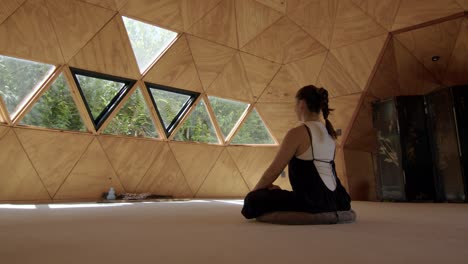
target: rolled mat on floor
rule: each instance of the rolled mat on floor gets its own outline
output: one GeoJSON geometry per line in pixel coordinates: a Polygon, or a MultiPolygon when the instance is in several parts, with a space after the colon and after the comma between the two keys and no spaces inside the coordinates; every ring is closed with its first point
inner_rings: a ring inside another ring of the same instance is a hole
{"type": "Polygon", "coordinates": [[[260,216],[256,218],[257,221],[262,222],[275,224],[288,225],[315,225],[336,224],[353,223],[356,219],[356,214],[353,209],[348,211],[329,212],[321,213],[308,213],[304,212],[282,211],[268,213],[260,216]]]}

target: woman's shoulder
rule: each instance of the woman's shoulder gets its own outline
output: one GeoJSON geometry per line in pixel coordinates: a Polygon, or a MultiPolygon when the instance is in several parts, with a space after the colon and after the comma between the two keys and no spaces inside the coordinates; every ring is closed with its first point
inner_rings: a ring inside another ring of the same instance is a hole
{"type": "Polygon", "coordinates": [[[295,127],[290,129],[287,134],[288,135],[293,137],[298,136],[305,134],[307,134],[307,128],[305,124],[301,124],[295,127]]]}

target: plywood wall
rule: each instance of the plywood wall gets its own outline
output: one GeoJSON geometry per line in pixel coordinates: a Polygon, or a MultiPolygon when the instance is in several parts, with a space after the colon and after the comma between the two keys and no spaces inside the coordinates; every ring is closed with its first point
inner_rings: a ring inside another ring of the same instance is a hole
{"type": "MultiPolygon", "coordinates": [[[[295,93],[302,86],[312,84],[327,88],[331,94],[330,104],[335,111],[330,118],[341,131],[338,166],[342,181],[348,184],[355,199],[372,199],[372,195],[365,195],[361,182],[370,179],[371,170],[356,171],[350,164],[368,163],[373,140],[369,123],[368,102],[373,99],[399,94],[423,93],[444,84],[467,83],[468,22],[463,13],[467,6],[464,0],[388,0],[382,1],[360,0],[288,0],[278,1],[256,0],[108,0],[104,1],[78,0],[16,0],[0,2],[0,54],[54,64],[70,79],[69,66],[135,79],[140,84],[147,81],[216,96],[244,101],[254,106],[279,144],[288,130],[298,124],[294,112],[295,93]],[[121,15],[179,32],[179,38],[146,73],[140,74],[122,19],[121,15]],[[443,54],[441,62],[435,66],[426,58],[433,53],[443,54]],[[446,18],[453,19],[442,23],[431,23],[446,18]],[[436,43],[421,47],[426,42],[436,43]]],[[[64,132],[17,126],[17,120],[10,120],[0,99],[0,200],[61,200],[96,199],[111,186],[120,191],[135,192],[145,191],[184,197],[240,197],[249,191],[271,161],[277,148],[256,146],[242,147],[173,142],[164,137],[158,140],[98,135],[88,116],[83,117],[89,133],[64,132]]],[[[75,88],[71,83],[74,98],[82,114],[86,113],[75,88]]],[[[287,179],[281,177],[278,183],[287,188],[287,179]]]]}

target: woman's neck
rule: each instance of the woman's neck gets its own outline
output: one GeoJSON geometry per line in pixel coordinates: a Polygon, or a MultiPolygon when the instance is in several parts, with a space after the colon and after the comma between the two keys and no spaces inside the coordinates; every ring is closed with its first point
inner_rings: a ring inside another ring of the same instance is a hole
{"type": "Polygon", "coordinates": [[[302,119],[303,122],[314,121],[320,121],[320,117],[319,114],[315,113],[308,113],[304,115],[302,119]]]}

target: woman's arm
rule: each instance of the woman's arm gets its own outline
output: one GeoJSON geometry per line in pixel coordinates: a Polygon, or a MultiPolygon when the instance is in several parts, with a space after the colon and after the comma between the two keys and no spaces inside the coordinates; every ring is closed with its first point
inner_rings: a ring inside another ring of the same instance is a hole
{"type": "Polygon", "coordinates": [[[264,173],[259,181],[253,190],[253,191],[270,187],[284,169],[293,156],[295,155],[300,143],[300,127],[289,130],[286,135],[275,158],[271,164],[268,168],[264,173]]]}

